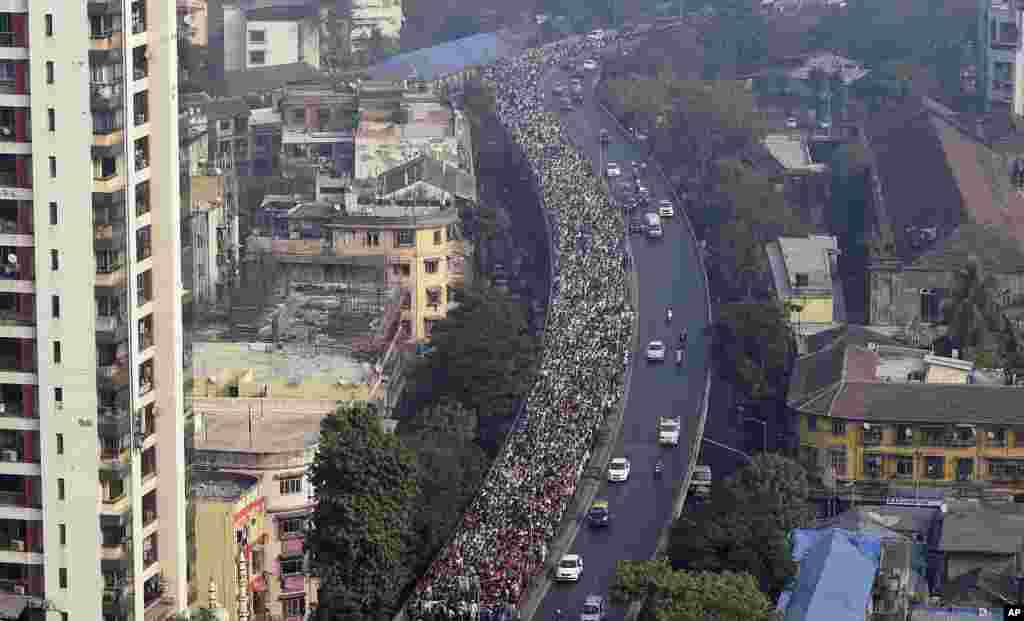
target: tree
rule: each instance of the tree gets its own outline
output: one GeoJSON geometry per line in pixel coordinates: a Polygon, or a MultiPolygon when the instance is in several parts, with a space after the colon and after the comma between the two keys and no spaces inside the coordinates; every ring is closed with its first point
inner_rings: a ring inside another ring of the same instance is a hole
{"type": "Polygon", "coordinates": [[[760,60],[766,51],[763,42],[767,39],[768,27],[758,0],[718,0],[714,5],[715,13],[709,24],[702,32],[702,39],[705,49],[705,65],[704,74],[706,79],[733,78],[742,69],[760,60]]]}
{"type": "Polygon", "coordinates": [[[810,501],[810,487],[806,469],[798,463],[782,455],[762,453],[754,456],[751,462],[723,482],[720,492],[725,495],[724,501],[738,508],[756,506],[764,507],[773,512],[782,530],[786,532],[809,525],[814,514],[810,501]]]}
{"type": "Polygon", "coordinates": [[[461,291],[459,304],[434,326],[431,337],[432,351],[412,371],[413,382],[426,402],[434,402],[443,397],[449,397],[478,414],[506,415],[517,399],[526,392],[533,380],[538,348],[537,340],[529,331],[523,306],[497,289],[486,285],[477,285],[461,291]]]}
{"type": "Polygon", "coordinates": [[[790,333],[788,324],[780,306],[774,303],[743,302],[722,305],[718,319],[710,328],[712,339],[712,350],[717,372],[721,378],[732,384],[750,398],[756,400],[781,397],[785,390],[784,381],[788,355],[791,351],[790,333]]]}
{"type": "Polygon", "coordinates": [[[320,621],[335,619],[378,619],[394,606],[398,589],[404,582],[408,569],[403,561],[412,521],[411,515],[412,503],[417,494],[417,470],[414,457],[395,436],[385,432],[376,413],[364,404],[345,404],[323,419],[317,451],[309,471],[309,480],[315,489],[317,502],[306,541],[311,563],[320,579],[319,604],[314,613],[320,621]]]}
{"type": "Polygon", "coordinates": [[[697,571],[728,571],[747,572],[758,580],[762,588],[774,600],[795,572],[797,564],[792,560],[788,536],[793,529],[809,526],[815,514],[809,500],[809,487],[806,472],[798,463],[778,455],[757,455],[753,461],[715,488],[711,502],[693,514],[683,515],[674,525],[669,540],[669,555],[674,567],[697,571]]]}
{"type": "Polygon", "coordinates": [[[975,257],[970,257],[965,266],[955,272],[951,297],[944,309],[945,320],[949,327],[949,334],[960,348],[967,349],[987,345],[989,337],[997,328],[992,292],[996,284],[995,278],[986,273],[980,261],[975,257]]]}
{"type": "Polygon", "coordinates": [[[616,576],[611,591],[612,602],[626,604],[647,594],[648,598],[645,618],[657,621],[705,621],[710,618],[719,621],[770,621],[774,614],[771,602],[758,589],[756,581],[748,574],[728,572],[716,573],[704,572],[696,573],[673,569],[666,561],[620,561],[617,566],[616,576]]]}

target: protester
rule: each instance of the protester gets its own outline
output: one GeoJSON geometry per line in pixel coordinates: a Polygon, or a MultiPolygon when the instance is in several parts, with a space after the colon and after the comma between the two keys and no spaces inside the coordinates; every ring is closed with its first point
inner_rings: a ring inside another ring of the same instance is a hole
{"type": "Polygon", "coordinates": [[[481,71],[483,80],[495,88],[497,117],[527,156],[551,231],[553,278],[538,381],[533,385],[521,423],[510,431],[504,446],[452,539],[418,583],[409,610],[412,618],[464,618],[476,603],[481,617],[499,619],[513,614],[532,577],[542,570],[549,542],[555,534],[590,454],[595,432],[623,397],[623,359],[632,335],[632,311],[629,306],[622,213],[610,207],[603,181],[593,174],[589,161],[564,135],[557,116],[543,110],[544,89],[539,81],[552,66],[608,43],[576,40],[530,50],[515,58],[498,61],[481,71]]]}

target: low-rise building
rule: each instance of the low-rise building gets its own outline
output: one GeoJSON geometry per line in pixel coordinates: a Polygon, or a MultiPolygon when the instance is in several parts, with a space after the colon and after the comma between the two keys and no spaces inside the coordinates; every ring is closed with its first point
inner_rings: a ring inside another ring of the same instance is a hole
{"type": "Polygon", "coordinates": [[[238,233],[237,216],[226,202],[226,176],[201,176],[191,178],[191,205],[182,231],[189,235],[191,244],[190,264],[182,269],[192,269],[192,301],[200,307],[216,306],[225,300],[225,289],[238,263],[238,233]]]}
{"type": "Polygon", "coordinates": [[[304,554],[304,539],[307,521],[315,505],[313,490],[307,478],[307,470],[316,453],[322,413],[275,412],[272,416],[255,413],[238,413],[207,410],[196,415],[196,426],[193,470],[248,476],[258,480],[257,485],[263,499],[261,507],[266,513],[265,537],[249,538],[245,545],[251,546],[251,562],[248,568],[253,613],[257,619],[278,619],[300,621],[317,596],[317,580],[308,574],[304,554]]]}
{"type": "Polygon", "coordinates": [[[259,108],[251,110],[249,122],[250,133],[249,148],[250,173],[254,176],[273,176],[278,174],[280,170],[280,155],[282,148],[282,119],[281,114],[272,108],[259,108]]]}
{"type": "Polygon", "coordinates": [[[320,66],[320,4],[314,0],[304,0],[300,2],[265,2],[261,0],[236,0],[224,5],[224,67],[226,71],[234,71],[303,62],[315,67],[320,66]]]}
{"type": "Polygon", "coordinates": [[[191,489],[196,517],[194,585],[213,584],[226,605],[224,609],[228,619],[237,620],[239,593],[245,588],[245,601],[251,602],[254,594],[264,582],[263,572],[267,565],[264,550],[269,538],[266,514],[266,499],[261,493],[259,477],[234,472],[194,470],[191,479],[191,489]],[[244,561],[244,575],[239,567],[244,561]]]}
{"type": "MultiPolygon", "coordinates": [[[[839,251],[837,238],[833,236],[811,235],[805,238],[781,237],[765,246],[777,296],[788,310],[789,320],[798,336],[805,336],[829,329],[846,320],[842,289],[842,283],[838,278],[837,262],[839,251]]],[[[808,350],[801,341],[801,351],[808,350]]]]}
{"type": "Polygon", "coordinates": [[[786,202],[799,216],[802,220],[811,224],[815,230],[826,230],[827,222],[826,215],[830,197],[831,176],[827,164],[815,160],[811,141],[796,130],[788,134],[771,134],[765,137],[762,143],[768,156],[758,168],[763,173],[767,174],[777,186],[781,185],[786,202]]]}
{"type": "Polygon", "coordinates": [[[316,169],[326,169],[340,175],[351,175],[354,165],[354,135],[358,105],[356,91],[316,82],[286,85],[278,105],[282,123],[282,165],[291,175],[312,178],[316,169]]]}
{"type": "Polygon", "coordinates": [[[795,364],[787,399],[799,422],[800,447],[806,462],[823,466],[841,480],[887,482],[895,486],[962,486],[970,484],[1012,489],[1024,488],[1024,427],[1019,424],[1018,413],[1024,405],[1024,389],[1004,386],[1002,374],[978,371],[970,361],[932,355],[929,351],[845,337],[817,352],[800,357],[795,364]]]}
{"type": "Polygon", "coordinates": [[[249,151],[249,126],[250,110],[244,99],[238,98],[213,99],[207,106],[208,138],[211,170],[206,174],[221,174],[237,166],[241,174],[247,174],[249,151]]]}

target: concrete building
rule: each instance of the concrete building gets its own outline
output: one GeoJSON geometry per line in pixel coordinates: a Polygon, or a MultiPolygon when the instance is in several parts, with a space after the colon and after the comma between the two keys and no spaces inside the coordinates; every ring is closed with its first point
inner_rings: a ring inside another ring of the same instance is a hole
{"type": "Polygon", "coordinates": [[[397,47],[400,39],[401,29],[405,20],[403,9],[402,0],[357,0],[351,3],[351,18],[350,37],[352,52],[356,54],[364,53],[371,48],[375,30],[379,33],[380,37],[391,42],[397,47]]]}
{"type": "Polygon", "coordinates": [[[1009,106],[1013,113],[1018,116],[1024,115],[1024,48],[1022,36],[1022,10],[1024,6],[1013,0],[979,0],[981,7],[979,14],[982,23],[979,33],[983,38],[978,48],[981,52],[981,71],[976,72],[976,87],[981,95],[990,102],[1009,106]]]}
{"type": "Polygon", "coordinates": [[[5,222],[0,248],[3,259],[0,300],[10,319],[0,324],[0,432],[4,446],[0,466],[0,520],[11,537],[0,553],[0,588],[11,601],[45,603],[68,619],[157,620],[184,609],[188,603],[186,498],[184,479],[185,414],[183,410],[177,63],[175,3],[150,0],[98,2],[3,1],[3,17],[10,26],[0,49],[5,74],[3,116],[11,120],[0,144],[0,216],[5,222]]]}
{"type": "MultiPolygon", "coordinates": [[[[272,255],[279,267],[278,277],[291,282],[335,284],[359,281],[372,288],[397,287],[401,290],[401,332],[414,340],[428,339],[433,323],[445,317],[451,300],[451,288],[468,278],[470,244],[462,238],[458,205],[462,199],[446,203],[428,197],[405,200],[374,199],[372,188],[370,194],[359,197],[356,191],[347,192],[345,204],[290,201],[292,206],[282,213],[280,200],[257,216],[258,227],[247,244],[247,252],[272,255]]],[[[400,188],[381,177],[375,185],[397,193],[400,188]]],[[[403,177],[408,186],[417,181],[416,176],[403,177]]],[[[454,183],[447,190],[458,197],[454,183]]]]}
{"type": "Polygon", "coordinates": [[[237,268],[238,236],[237,213],[232,210],[226,200],[226,176],[200,176],[191,178],[191,203],[187,222],[183,228],[192,238],[191,266],[193,282],[192,301],[200,307],[216,306],[225,300],[225,288],[230,281],[233,270],[237,268]]]}
{"type": "Polygon", "coordinates": [[[250,131],[249,150],[250,173],[254,176],[270,176],[278,174],[280,167],[280,155],[282,148],[282,115],[272,108],[258,108],[251,110],[249,122],[250,131]]]}
{"type": "Polygon", "coordinates": [[[1024,389],[1004,386],[1001,372],[982,371],[966,360],[932,355],[929,351],[876,341],[866,334],[861,338],[843,338],[813,354],[800,357],[795,365],[786,401],[799,420],[800,449],[807,464],[823,464],[837,479],[859,482],[874,482],[917,487],[947,487],[973,485],[994,489],[1020,490],[1024,485],[1024,429],[1016,418],[1024,402],[1024,389]]]}
{"type": "MultiPolygon", "coordinates": [[[[201,470],[194,473],[191,483],[191,490],[195,500],[197,557],[195,561],[195,585],[213,584],[223,601],[227,619],[238,619],[239,592],[245,587],[245,602],[252,603],[252,592],[258,592],[265,579],[262,573],[266,565],[263,555],[263,548],[269,539],[266,512],[266,498],[262,495],[259,477],[231,472],[201,470]],[[247,576],[240,576],[239,565],[241,559],[247,564],[247,576]]],[[[246,611],[252,615],[252,608],[246,611]]]]}
{"type": "Polygon", "coordinates": [[[224,68],[227,72],[289,64],[300,62],[308,64],[316,68],[320,67],[320,17],[318,3],[305,0],[298,2],[264,2],[260,0],[238,0],[224,5],[224,68]]]}
{"type": "Polygon", "coordinates": [[[206,47],[209,39],[208,28],[208,0],[176,0],[177,12],[180,20],[180,25],[184,26],[182,35],[187,37],[191,45],[199,47],[206,47]]]}
{"type": "Polygon", "coordinates": [[[208,151],[212,159],[209,163],[221,172],[211,172],[206,174],[222,174],[238,166],[240,174],[247,174],[249,159],[249,120],[251,115],[249,107],[241,97],[214,99],[206,107],[208,151]]]}
{"type": "Polygon", "coordinates": [[[354,134],[357,110],[357,93],[353,90],[313,82],[304,84],[289,84],[284,87],[278,106],[282,124],[282,167],[292,176],[312,179],[316,170],[328,170],[337,175],[351,177],[354,161],[354,134]]]}
{"type": "Polygon", "coordinates": [[[305,566],[303,548],[306,522],[316,502],[312,488],[305,475],[316,453],[322,413],[276,412],[272,415],[206,411],[197,415],[196,446],[193,467],[228,474],[245,475],[257,479],[266,515],[265,529],[266,537],[260,538],[250,527],[247,546],[251,544],[249,578],[253,614],[258,620],[281,619],[287,621],[301,621],[309,605],[315,603],[317,588],[316,580],[309,575],[305,566]]]}
{"type": "Polygon", "coordinates": [[[780,301],[789,307],[789,320],[798,335],[811,334],[832,328],[845,321],[841,282],[838,278],[837,262],[839,253],[837,238],[833,236],[811,235],[806,238],[781,237],[767,244],[766,249],[777,295],[780,301]]]}
{"type": "Polygon", "coordinates": [[[801,134],[799,129],[787,134],[771,134],[765,137],[762,143],[768,157],[762,158],[757,169],[781,187],[787,204],[805,222],[810,223],[814,230],[825,231],[828,223],[826,215],[830,199],[831,178],[828,165],[815,159],[815,145],[820,145],[821,141],[809,139],[801,134]]]}

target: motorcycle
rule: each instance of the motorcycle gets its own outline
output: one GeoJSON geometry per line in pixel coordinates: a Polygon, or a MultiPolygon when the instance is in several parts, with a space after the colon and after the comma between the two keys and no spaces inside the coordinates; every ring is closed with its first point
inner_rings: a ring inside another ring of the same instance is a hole
{"type": "Polygon", "coordinates": [[[676,349],[676,365],[679,366],[682,364],[683,358],[683,351],[681,348],[677,348],[679,349],[676,349]]]}
{"type": "Polygon", "coordinates": [[[662,462],[658,461],[655,466],[654,473],[655,478],[660,478],[662,474],[664,467],[662,462]]]}
{"type": "Polygon", "coordinates": [[[666,318],[667,316],[667,322],[671,322],[673,317],[673,313],[671,308],[670,307],[667,311],[666,318]]]}

